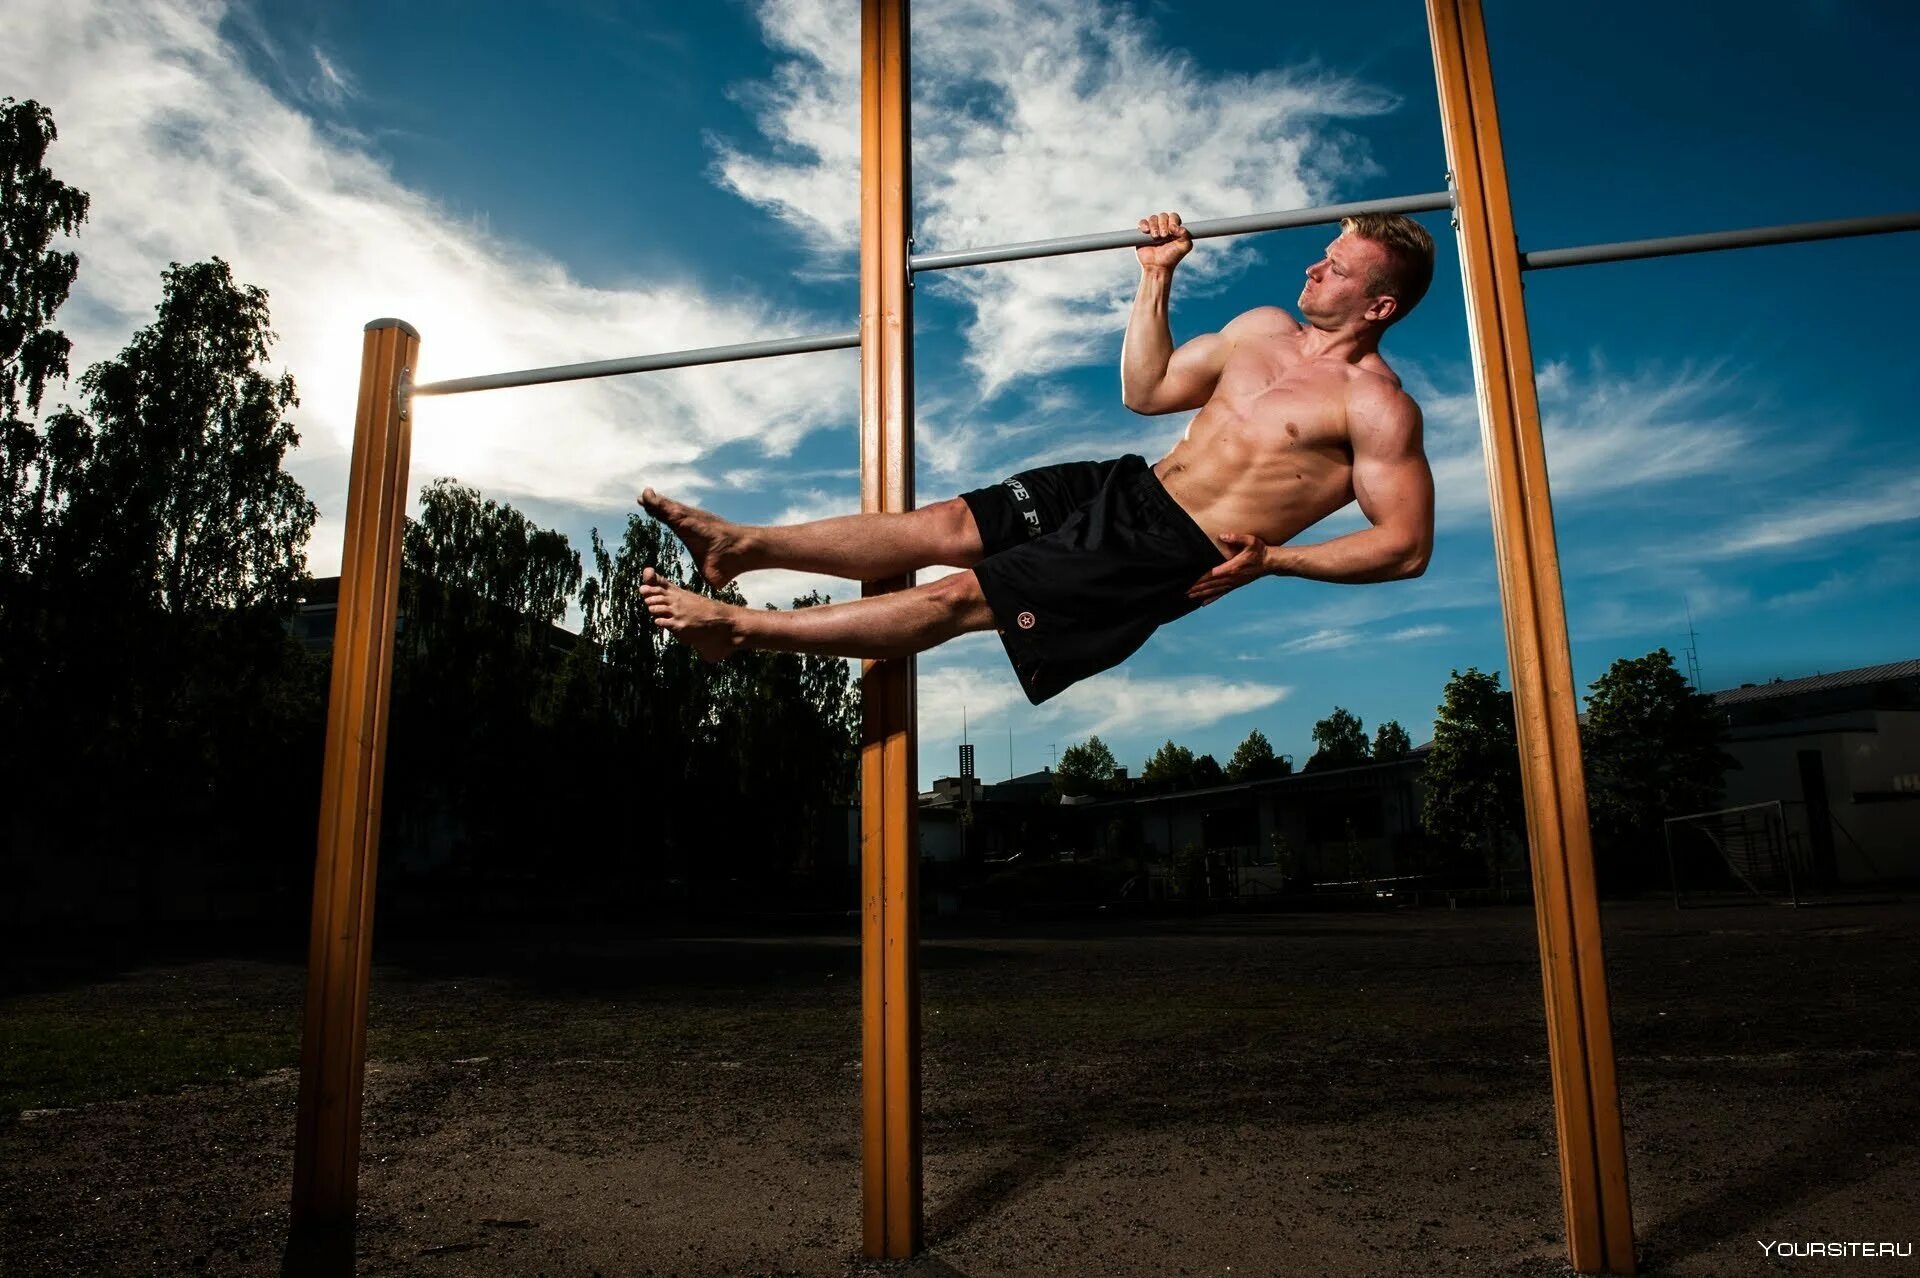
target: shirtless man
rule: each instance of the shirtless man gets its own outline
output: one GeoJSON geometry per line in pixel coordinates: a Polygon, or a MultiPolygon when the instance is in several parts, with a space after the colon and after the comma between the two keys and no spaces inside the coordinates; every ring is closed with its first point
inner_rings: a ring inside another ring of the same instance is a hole
{"type": "Polygon", "coordinates": [[[1140,456],[1039,468],[912,513],[854,515],[783,527],[740,526],[646,490],[641,503],[683,539],[704,577],[717,587],[746,571],[778,567],[868,581],[890,579],[933,564],[963,569],[930,584],[853,602],[787,611],[741,609],[671,585],[647,568],[641,592],[656,623],[712,661],[743,647],[878,659],[919,652],[971,631],[998,629],[1024,690],[1035,705],[1132,654],[1156,628],[1265,575],[1345,583],[1380,582],[1422,574],[1432,549],[1433,489],[1417,406],[1377,351],[1383,331],[1417,305],[1432,278],[1433,240],[1416,222],[1394,214],[1349,218],[1308,276],[1297,303],[1304,323],[1277,307],[1256,308],[1174,349],[1168,316],[1171,279],[1193,242],[1176,213],[1157,213],[1138,224],[1155,242],[1136,249],[1143,270],[1121,357],[1123,402],[1136,413],[1161,414],[1199,408],[1182,439],[1150,469],[1140,456]],[[1318,544],[1291,545],[1300,532],[1356,499],[1371,526],[1318,544]]]}

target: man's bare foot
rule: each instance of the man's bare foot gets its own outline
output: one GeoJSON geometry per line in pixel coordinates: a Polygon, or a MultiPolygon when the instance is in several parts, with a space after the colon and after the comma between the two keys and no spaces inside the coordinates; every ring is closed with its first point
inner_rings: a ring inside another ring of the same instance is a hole
{"type": "Polygon", "coordinates": [[[743,539],[737,526],[711,513],[662,496],[650,487],[643,491],[640,500],[646,510],[669,527],[687,548],[705,580],[717,590],[723,588],[748,566],[743,560],[743,539]]]}
{"type": "Polygon", "coordinates": [[[656,625],[692,647],[703,660],[714,662],[724,659],[739,647],[742,636],[735,620],[743,609],[708,598],[669,583],[650,566],[643,569],[642,599],[656,625]]]}

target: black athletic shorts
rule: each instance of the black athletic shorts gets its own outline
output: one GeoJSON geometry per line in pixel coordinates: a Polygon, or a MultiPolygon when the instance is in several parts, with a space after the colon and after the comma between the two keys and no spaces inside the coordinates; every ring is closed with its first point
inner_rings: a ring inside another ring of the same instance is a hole
{"type": "Polygon", "coordinates": [[[1111,461],[1069,463],[1021,472],[993,486],[963,493],[984,541],[984,558],[973,568],[1026,696],[1037,705],[1074,683],[1120,663],[1138,649],[1155,629],[1197,608],[1185,591],[1227,556],[1173,499],[1141,456],[1129,455],[1111,461]]]}

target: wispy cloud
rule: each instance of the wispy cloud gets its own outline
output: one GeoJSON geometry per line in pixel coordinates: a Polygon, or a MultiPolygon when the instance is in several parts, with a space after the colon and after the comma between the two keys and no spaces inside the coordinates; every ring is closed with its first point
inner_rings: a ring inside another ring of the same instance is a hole
{"type": "Polygon", "coordinates": [[[1223,719],[1272,707],[1291,694],[1290,686],[1204,675],[1150,676],[1125,668],[1109,671],[1075,686],[1040,707],[1029,706],[1003,656],[997,636],[973,635],[920,660],[918,697],[923,744],[931,748],[959,739],[963,711],[976,730],[1017,717],[1024,738],[1036,732],[1052,733],[1064,742],[1098,734],[1111,741],[1142,735],[1193,732],[1223,719]]]}
{"type": "Polygon", "coordinates": [[[1375,652],[1379,645],[1411,642],[1453,634],[1452,628],[1444,625],[1425,624],[1383,632],[1372,632],[1348,628],[1322,629],[1281,645],[1279,652],[1290,655],[1309,652],[1346,650],[1375,652]]]}
{"type": "Polygon", "coordinates": [[[1765,551],[1779,551],[1865,529],[1920,520],[1920,470],[1893,474],[1861,475],[1845,486],[1781,501],[1778,509],[1750,516],[1710,542],[1707,552],[1716,558],[1765,551]]]}
{"type": "MultiPolygon", "coordinates": [[[[1130,226],[1153,209],[1177,208],[1194,218],[1313,204],[1372,168],[1364,143],[1338,129],[1336,121],[1390,112],[1398,99],[1378,87],[1318,69],[1290,68],[1249,75],[1208,75],[1124,7],[1076,0],[954,0],[916,15],[914,109],[916,230],[920,249],[955,248],[1130,226]]],[[[832,0],[764,0],[758,11],[768,42],[787,55],[772,83],[743,93],[770,148],[716,139],[717,173],[730,189],[776,212],[818,243],[849,244],[857,235],[858,117],[857,42],[847,38],[847,9],[832,0]]],[[[1130,259],[1106,253],[934,276],[928,286],[961,299],[972,309],[965,359],[989,396],[1018,376],[1081,364],[1108,350],[1119,331],[1138,275],[1130,259]]],[[[1255,252],[1243,241],[1211,241],[1191,256],[1186,274],[1198,286],[1246,266],[1255,252]]]]}
{"type": "Polygon", "coordinates": [[[308,85],[309,96],[336,110],[357,95],[357,89],[352,76],[332,61],[324,51],[316,47],[312,51],[316,72],[308,85]]]}
{"type": "MultiPolygon", "coordinates": [[[[1556,504],[1572,511],[1585,503],[1699,480],[1701,476],[1746,480],[1791,472],[1818,452],[1777,427],[1769,407],[1744,378],[1725,365],[1642,365],[1622,371],[1594,352],[1581,367],[1564,358],[1542,362],[1536,377],[1550,479],[1556,504]]],[[[1436,489],[1436,520],[1443,528],[1487,521],[1488,480],[1470,369],[1464,364],[1431,367],[1403,360],[1399,371],[1422,408],[1436,489]]]]}

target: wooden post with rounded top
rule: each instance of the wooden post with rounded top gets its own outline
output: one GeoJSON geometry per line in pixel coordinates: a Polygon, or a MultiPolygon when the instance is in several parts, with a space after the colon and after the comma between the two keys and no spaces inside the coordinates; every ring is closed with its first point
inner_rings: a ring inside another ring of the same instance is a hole
{"type": "Polygon", "coordinates": [[[1584,1273],[1634,1274],[1633,1232],[1578,723],[1578,689],[1574,683],[1532,358],[1483,17],[1480,0],[1427,0],[1447,157],[1456,193],[1456,223],[1478,392],[1527,815],[1568,1244],[1572,1268],[1584,1273]]]}
{"type": "Polygon", "coordinates": [[[366,327],[340,575],[323,771],[296,1139],[292,1213],[295,1231],[351,1227],[355,1211],[378,836],[410,444],[407,389],[419,348],[419,334],[404,321],[380,318],[366,327]]]}
{"type": "MultiPolygon", "coordinates": [[[[861,839],[863,1064],[863,1235],[866,1256],[903,1259],[920,1250],[922,1235],[916,722],[913,658],[865,662],[862,679],[861,839]]],[[[863,0],[861,124],[861,467],[863,512],[904,512],[913,509],[911,293],[908,258],[909,204],[907,0],[863,0]]],[[[912,586],[910,576],[862,586],[868,597],[912,586]]]]}

